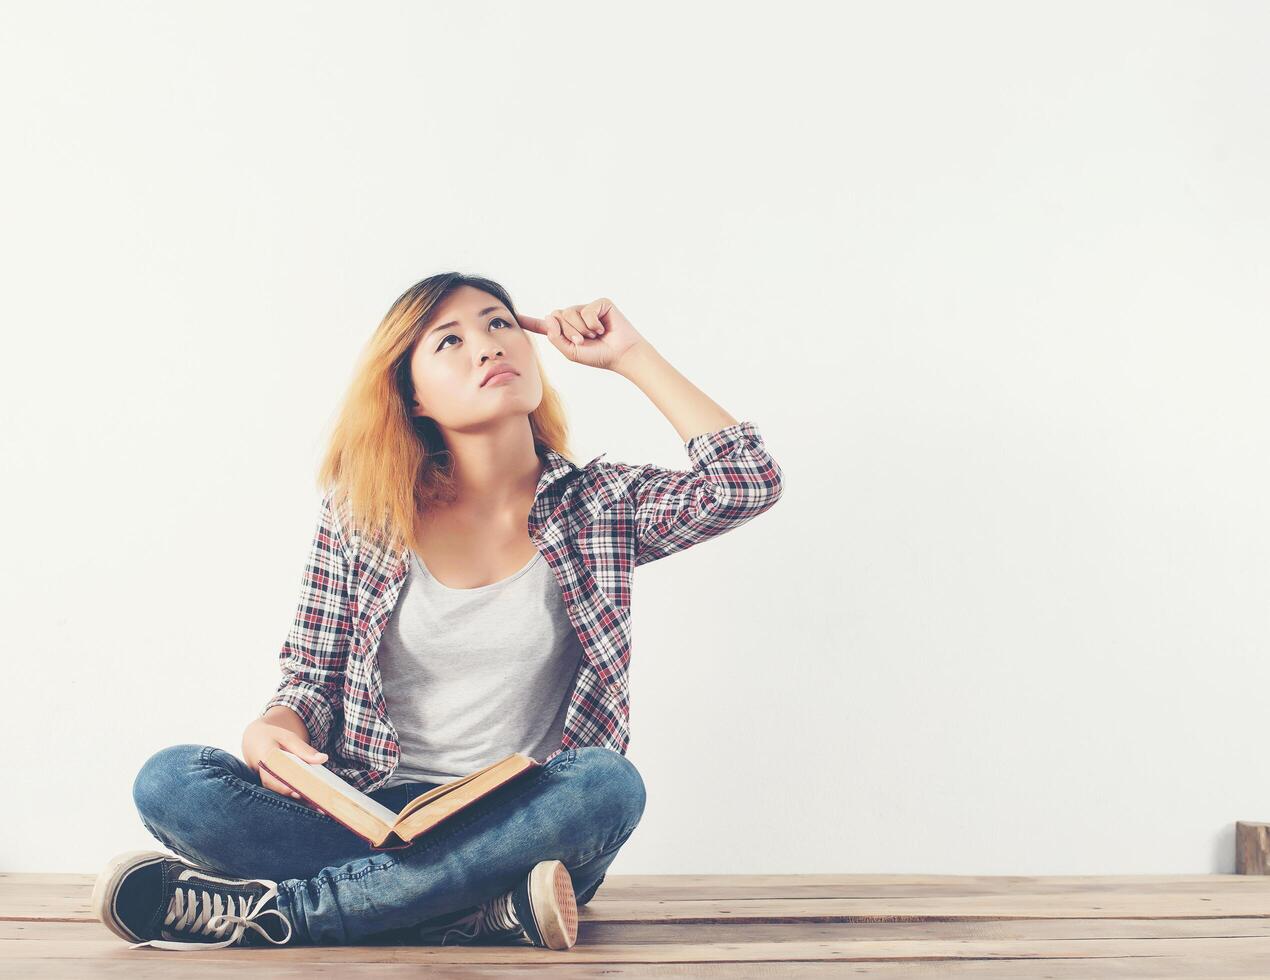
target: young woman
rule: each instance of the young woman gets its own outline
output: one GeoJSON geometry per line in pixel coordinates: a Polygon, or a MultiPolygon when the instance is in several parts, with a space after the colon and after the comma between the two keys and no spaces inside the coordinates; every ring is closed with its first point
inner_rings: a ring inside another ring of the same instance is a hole
{"type": "Polygon", "coordinates": [[[146,830],[178,856],[142,850],[116,856],[98,878],[93,901],[104,924],[134,945],[186,950],[236,945],[507,941],[567,950],[577,941],[577,905],[588,901],[644,813],[645,784],[625,754],[629,739],[630,596],[634,568],[733,529],[768,509],[781,495],[782,475],[753,422],[735,420],[670,365],[607,298],[554,311],[541,319],[516,313],[507,291],[488,279],[448,273],[421,280],[394,303],[363,353],[319,475],[323,498],[293,625],[281,651],[282,683],[242,737],[243,760],[218,747],[184,743],[156,751],[136,776],[132,795],[146,830]],[[470,807],[402,851],[376,852],[343,825],[310,807],[258,766],[277,745],[324,766],[395,812],[426,790],[519,751],[545,764],[470,807]],[[543,336],[571,362],[621,375],[641,389],[679,432],[693,466],[678,470],[593,459],[582,467],[569,460],[561,400],[546,378],[531,334],[543,336]]]}

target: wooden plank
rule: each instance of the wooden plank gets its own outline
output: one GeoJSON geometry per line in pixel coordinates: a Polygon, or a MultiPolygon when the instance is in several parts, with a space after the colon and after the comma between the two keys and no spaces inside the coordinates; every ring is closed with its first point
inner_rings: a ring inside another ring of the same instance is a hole
{"type": "MultiPolygon", "coordinates": [[[[807,875],[775,876],[615,876],[606,880],[592,902],[581,911],[603,910],[609,915],[622,901],[731,902],[754,900],[792,902],[803,899],[820,915],[819,901],[833,899],[848,902],[882,899],[998,899],[997,908],[1028,896],[1078,897],[1086,904],[1108,904],[1091,900],[1098,897],[1132,897],[1135,901],[1145,895],[1186,896],[1207,901],[1217,896],[1249,896],[1264,903],[1270,913],[1270,876],[1233,874],[1185,876],[1057,876],[1050,878],[1005,876],[951,877],[952,881],[944,885],[940,876],[807,875]]],[[[89,903],[95,875],[29,875],[0,873],[0,918],[91,919],[89,903]]],[[[714,917],[722,918],[736,913],[730,910],[714,917]]]]}
{"type": "MultiPolygon", "coordinates": [[[[802,922],[784,923],[612,923],[580,920],[580,935],[590,944],[637,944],[771,942],[815,942],[827,940],[890,940],[899,941],[944,940],[1010,941],[1049,940],[1193,938],[1270,938],[1270,917],[1223,919],[1040,919],[904,921],[845,923],[802,922]]],[[[84,942],[102,939],[124,944],[97,921],[73,922],[12,921],[0,922],[0,941],[55,942],[84,942]]]]}
{"type": "MultiPolygon", "coordinates": [[[[805,900],[679,901],[598,901],[579,910],[582,921],[621,922],[707,923],[726,920],[745,923],[814,921],[854,923],[858,922],[1043,918],[1115,919],[1264,917],[1270,913],[1270,903],[1265,896],[1220,894],[1172,896],[1161,894],[1107,896],[1087,894],[1056,896],[882,898],[805,900]]],[[[2,917],[7,921],[92,921],[87,911],[64,916],[58,903],[25,902],[2,917]]]]}
{"type": "MultiPolygon", "coordinates": [[[[958,939],[965,938],[996,939],[1175,938],[1270,937],[1270,918],[1203,919],[1182,919],[1093,919],[925,920],[835,923],[816,922],[746,923],[727,922],[707,923],[612,923],[581,920],[580,932],[599,942],[676,942],[814,940],[847,936],[856,939],[958,939]]],[[[9,920],[0,924],[0,939],[50,940],[72,934],[55,930],[88,929],[88,935],[112,937],[97,921],[71,923],[9,920]]]]}
{"type": "MultiPolygon", "coordinates": [[[[1165,969],[1158,960],[1098,960],[1095,973],[1089,961],[1046,960],[1027,965],[1012,961],[948,961],[853,964],[809,963],[748,964],[743,971],[734,963],[611,964],[602,968],[604,978],[703,978],[709,980],[774,977],[783,980],[840,980],[851,977],[866,977],[870,980],[1073,980],[1239,980],[1267,980],[1263,963],[1169,961],[1165,969]]],[[[223,980],[236,967],[211,963],[171,966],[170,961],[145,965],[118,961],[107,963],[75,964],[76,974],[66,974],[64,963],[24,963],[23,980],[79,980],[83,977],[169,980],[175,970],[182,980],[223,980]]],[[[417,964],[252,964],[251,976],[276,980],[305,980],[309,977],[364,980],[418,980],[420,969],[417,964]]],[[[556,954],[567,959],[538,964],[446,966],[443,976],[460,980],[478,980],[540,976],[546,980],[593,980],[601,970],[594,964],[568,965],[569,952],[556,954]]]]}
{"type": "Polygon", "coordinates": [[[1024,964],[1068,960],[1084,961],[1094,976],[1102,975],[1102,964],[1116,960],[1149,959],[1159,966],[1159,976],[1168,976],[1168,963],[1228,960],[1242,964],[1257,963],[1270,964],[1270,937],[1122,940],[913,940],[862,940],[845,938],[804,943],[775,942],[628,944],[594,944],[581,942],[566,952],[511,946],[336,946],[217,950],[174,953],[155,949],[133,950],[115,937],[67,938],[44,942],[0,941],[0,963],[8,971],[24,976],[28,962],[66,961],[66,974],[77,973],[76,961],[127,961],[139,966],[154,958],[169,968],[200,963],[254,965],[328,964],[332,965],[413,963],[422,966],[535,963],[614,964],[833,962],[840,965],[885,962],[994,960],[1012,962],[1021,970],[1024,964]]]}
{"type": "MultiPolygon", "coordinates": [[[[1046,875],[1042,876],[820,873],[816,874],[773,874],[769,875],[705,874],[609,875],[597,894],[624,889],[652,889],[664,893],[700,887],[711,890],[787,888],[832,889],[870,887],[949,891],[967,894],[1011,890],[1062,891],[1094,886],[1113,889],[1125,886],[1137,891],[1148,885],[1184,886],[1222,881],[1236,884],[1249,882],[1244,875],[1230,874],[1046,875]]],[[[54,873],[0,872],[0,889],[8,885],[52,884],[56,885],[92,883],[96,872],[54,873]]]]}

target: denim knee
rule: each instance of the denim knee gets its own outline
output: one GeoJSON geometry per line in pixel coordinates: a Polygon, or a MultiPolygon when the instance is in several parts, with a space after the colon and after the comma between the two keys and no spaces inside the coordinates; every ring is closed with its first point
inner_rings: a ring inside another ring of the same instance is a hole
{"type": "Polygon", "coordinates": [[[596,803],[616,826],[629,831],[639,823],[646,805],[646,788],[641,775],[635,765],[623,754],[603,746],[585,746],[577,748],[576,769],[587,774],[587,778],[594,781],[594,796],[596,803]]]}
{"type": "Polygon", "coordinates": [[[205,746],[200,744],[184,743],[163,748],[156,752],[144,763],[134,780],[132,791],[133,802],[143,819],[156,823],[163,823],[163,808],[179,797],[183,783],[187,781],[191,773],[195,770],[205,746]]]}

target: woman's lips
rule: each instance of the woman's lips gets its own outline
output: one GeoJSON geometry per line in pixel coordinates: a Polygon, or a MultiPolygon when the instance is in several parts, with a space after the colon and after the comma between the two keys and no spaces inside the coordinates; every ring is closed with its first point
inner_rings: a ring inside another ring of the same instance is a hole
{"type": "Polygon", "coordinates": [[[489,386],[518,376],[514,371],[508,370],[503,370],[491,375],[489,379],[482,386],[489,386]]]}

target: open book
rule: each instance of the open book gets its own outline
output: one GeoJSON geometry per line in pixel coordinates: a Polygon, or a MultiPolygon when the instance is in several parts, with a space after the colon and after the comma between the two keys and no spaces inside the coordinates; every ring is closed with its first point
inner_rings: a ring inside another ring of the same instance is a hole
{"type": "Polygon", "coordinates": [[[416,839],[452,815],[513,780],[544,765],[529,756],[517,753],[467,775],[435,787],[409,802],[400,813],[395,813],[341,778],[321,764],[310,763],[282,747],[276,747],[260,760],[260,766],[300,795],[317,809],[365,839],[377,851],[398,850],[410,847],[416,839]]]}

